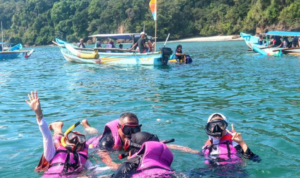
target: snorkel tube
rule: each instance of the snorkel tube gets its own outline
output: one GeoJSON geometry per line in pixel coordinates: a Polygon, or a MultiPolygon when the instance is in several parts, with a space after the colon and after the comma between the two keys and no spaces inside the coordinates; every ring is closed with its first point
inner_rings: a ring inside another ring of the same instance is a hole
{"type": "Polygon", "coordinates": [[[79,125],[80,125],[80,121],[78,121],[78,122],[74,124],[69,128],[66,130],[63,137],[61,137],[61,142],[62,146],[66,148],[67,144],[66,145],[66,140],[65,136],[76,127],[79,125]]]}

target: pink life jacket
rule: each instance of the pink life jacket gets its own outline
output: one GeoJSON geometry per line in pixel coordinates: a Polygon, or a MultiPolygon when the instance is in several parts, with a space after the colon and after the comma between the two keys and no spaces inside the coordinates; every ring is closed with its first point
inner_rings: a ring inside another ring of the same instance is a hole
{"type": "Polygon", "coordinates": [[[110,130],[114,140],[114,145],[113,149],[116,150],[121,150],[123,146],[121,139],[119,135],[118,128],[119,119],[116,119],[106,124],[103,132],[102,135],[98,136],[99,137],[94,137],[88,140],[87,143],[88,145],[92,145],[92,148],[99,148],[99,143],[102,138],[102,137],[106,132],[106,127],[110,130]]]}
{"type": "Polygon", "coordinates": [[[67,177],[76,177],[84,168],[84,166],[88,158],[88,149],[87,144],[84,150],[77,152],[77,156],[73,153],[68,151],[65,147],[62,146],[60,140],[61,140],[61,136],[59,136],[55,138],[54,142],[57,146],[55,155],[51,161],[50,160],[50,165],[48,170],[44,173],[43,178],[50,177],[62,177],[60,176],[67,177]]]}
{"type": "Polygon", "coordinates": [[[223,136],[220,140],[219,144],[211,144],[210,141],[207,141],[204,146],[202,152],[203,152],[206,159],[205,162],[207,164],[211,164],[211,163],[219,165],[230,164],[241,163],[242,159],[239,156],[236,149],[232,144],[232,135],[231,135],[227,133],[227,134],[223,136]]]}
{"type": "Polygon", "coordinates": [[[173,156],[172,152],[168,149],[166,145],[160,142],[154,141],[148,141],[143,144],[141,148],[137,153],[132,156],[132,158],[139,155],[143,155],[136,173],[132,175],[132,178],[141,178],[145,177],[145,178],[158,176],[169,177],[173,172],[170,166],[173,160],[173,156]]]}

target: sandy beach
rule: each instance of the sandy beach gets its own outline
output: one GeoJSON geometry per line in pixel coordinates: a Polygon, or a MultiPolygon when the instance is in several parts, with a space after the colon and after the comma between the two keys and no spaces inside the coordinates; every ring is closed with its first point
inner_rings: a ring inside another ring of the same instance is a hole
{"type": "Polygon", "coordinates": [[[244,40],[238,35],[230,35],[226,36],[219,36],[203,37],[199,37],[189,38],[178,40],[174,40],[168,42],[201,42],[218,41],[237,41],[244,40]]]}

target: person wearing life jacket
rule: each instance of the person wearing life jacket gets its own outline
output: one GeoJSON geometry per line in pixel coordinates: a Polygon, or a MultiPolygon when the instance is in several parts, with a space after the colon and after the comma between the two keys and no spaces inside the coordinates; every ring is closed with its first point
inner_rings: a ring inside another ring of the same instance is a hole
{"type": "Polygon", "coordinates": [[[173,159],[173,155],[171,151],[167,147],[165,144],[166,143],[174,141],[174,139],[170,140],[171,141],[160,142],[157,136],[146,132],[140,132],[132,134],[131,139],[126,141],[124,148],[125,151],[128,152],[127,154],[119,155],[119,159],[128,156],[128,160],[121,164],[119,168],[113,176],[113,178],[129,177],[136,178],[161,177],[170,177],[174,173],[171,166],[173,159]]]}
{"type": "MultiPolygon", "coordinates": [[[[110,152],[115,151],[119,151],[123,149],[125,141],[129,139],[130,139],[132,133],[133,134],[141,131],[141,126],[143,125],[139,125],[139,121],[137,117],[134,113],[128,112],[125,113],[121,114],[120,118],[107,123],[104,128],[102,135],[95,137],[90,138],[87,142],[88,145],[89,143],[89,148],[95,148],[100,150],[99,155],[104,163],[113,169],[118,169],[119,165],[113,162],[109,154],[110,152]]],[[[96,128],[90,126],[86,119],[81,122],[81,123],[87,132],[92,133],[96,133],[98,132],[96,128]]]]}
{"type": "Polygon", "coordinates": [[[205,127],[206,132],[209,136],[209,139],[208,139],[200,152],[184,146],[172,145],[168,145],[168,148],[190,153],[204,155],[206,164],[215,165],[219,165],[239,163],[242,161],[241,157],[251,160],[255,162],[259,162],[261,161],[260,157],[252,152],[243,139],[240,133],[236,132],[232,123],[232,132],[227,129],[228,124],[225,116],[219,113],[213,113],[208,119],[207,123],[205,127]]]}
{"type": "Polygon", "coordinates": [[[35,112],[38,125],[41,132],[43,136],[43,143],[44,151],[41,159],[40,160],[39,164],[35,169],[35,171],[40,172],[45,172],[43,177],[75,177],[82,173],[83,171],[92,167],[92,163],[88,159],[88,147],[86,144],[86,140],[84,135],[79,132],[74,131],[72,132],[71,130],[81,123],[79,122],[73,125],[63,134],[62,130],[63,122],[56,122],[50,125],[50,129],[49,129],[46,121],[43,115],[39,98],[36,91],[28,94],[29,101],[25,100],[34,112],[35,112]],[[54,130],[54,142],[53,142],[50,130],[54,130]]]}
{"type": "Polygon", "coordinates": [[[242,160],[240,156],[241,154],[245,158],[252,160],[256,162],[260,162],[261,160],[258,155],[256,155],[252,152],[243,139],[240,133],[236,132],[232,123],[232,132],[227,129],[228,124],[225,116],[219,113],[213,113],[208,119],[207,123],[205,127],[206,132],[209,136],[209,138],[205,144],[202,148],[202,152],[206,158],[205,163],[209,164],[218,165],[229,164],[240,163],[242,160]]]}

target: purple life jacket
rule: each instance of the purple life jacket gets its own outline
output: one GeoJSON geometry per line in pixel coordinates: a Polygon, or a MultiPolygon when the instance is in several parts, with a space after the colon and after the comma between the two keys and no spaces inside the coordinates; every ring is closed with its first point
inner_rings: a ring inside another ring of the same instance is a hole
{"type": "Polygon", "coordinates": [[[236,149],[232,144],[232,135],[231,135],[227,133],[226,135],[221,138],[219,144],[208,144],[208,142],[207,141],[202,150],[203,155],[204,153],[205,159],[205,164],[215,164],[219,165],[230,164],[240,163],[243,161],[242,160],[238,154],[237,150],[236,149]]]}
{"type": "MultiPolygon", "coordinates": [[[[110,130],[114,140],[114,145],[113,149],[116,150],[120,150],[124,147],[123,146],[121,139],[119,135],[118,128],[119,119],[117,119],[110,122],[105,125],[105,128],[107,127],[110,130]]],[[[99,148],[99,143],[102,138],[102,137],[105,133],[107,129],[105,129],[104,130],[101,136],[91,138],[87,141],[87,145],[88,144],[90,148],[99,148]]]]}
{"type": "Polygon", "coordinates": [[[79,173],[81,173],[88,158],[88,149],[87,144],[84,150],[77,152],[77,155],[71,152],[68,152],[66,148],[62,146],[60,140],[61,140],[61,136],[59,136],[55,138],[54,142],[57,146],[55,155],[53,158],[50,162],[50,165],[47,171],[44,173],[43,178],[50,177],[62,177],[60,176],[67,177],[74,177],[78,176],[79,173]]]}
{"type": "Polygon", "coordinates": [[[132,158],[137,156],[139,155],[143,155],[136,173],[132,175],[132,178],[138,178],[158,176],[169,177],[173,172],[170,166],[173,160],[173,156],[172,152],[168,149],[166,145],[160,142],[152,141],[148,141],[143,144],[141,148],[137,153],[132,156],[132,158]]]}

